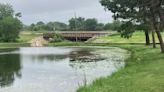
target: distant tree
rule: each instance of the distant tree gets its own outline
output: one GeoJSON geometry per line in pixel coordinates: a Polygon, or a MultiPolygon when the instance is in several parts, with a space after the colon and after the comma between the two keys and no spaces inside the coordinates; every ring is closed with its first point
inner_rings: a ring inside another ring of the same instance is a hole
{"type": "Polygon", "coordinates": [[[118,20],[115,20],[111,23],[109,23],[105,24],[104,29],[105,30],[107,30],[118,31],[120,27],[122,24],[122,22],[118,20]]]}
{"type": "Polygon", "coordinates": [[[45,30],[52,31],[54,31],[55,27],[53,22],[48,22],[45,27],[45,30]]]}
{"type": "Polygon", "coordinates": [[[58,31],[64,31],[68,30],[68,25],[64,23],[60,22],[54,22],[54,29],[58,31]]]}
{"type": "Polygon", "coordinates": [[[111,30],[111,27],[112,23],[108,23],[104,25],[104,30],[111,30]]]}
{"type": "Polygon", "coordinates": [[[68,25],[64,23],[60,22],[48,22],[47,24],[41,21],[39,23],[38,21],[35,25],[34,23],[31,24],[29,29],[32,31],[55,31],[55,30],[59,31],[63,31],[68,30],[68,25]]]}
{"type": "Polygon", "coordinates": [[[0,41],[6,42],[10,42],[17,41],[15,40],[19,37],[19,33],[22,28],[22,24],[20,20],[17,18],[21,16],[16,16],[14,15],[14,11],[11,5],[7,4],[0,4],[0,41]]]}
{"type": "Polygon", "coordinates": [[[35,27],[35,24],[33,22],[29,27],[29,28],[30,31],[34,31],[35,27]]]}
{"type": "Polygon", "coordinates": [[[96,31],[103,31],[104,30],[104,26],[106,26],[102,23],[98,23],[96,27],[96,31]]]}
{"type": "Polygon", "coordinates": [[[35,26],[37,31],[44,31],[44,30],[46,26],[44,22],[40,21],[38,22],[37,22],[35,26]]]}
{"type": "Polygon", "coordinates": [[[85,18],[80,17],[78,18],[72,18],[69,20],[69,24],[70,30],[75,30],[80,31],[84,30],[84,28],[85,18]]]}
{"type": "Polygon", "coordinates": [[[86,31],[96,31],[96,28],[98,24],[97,20],[94,18],[92,19],[87,19],[85,22],[85,27],[86,31]]]}

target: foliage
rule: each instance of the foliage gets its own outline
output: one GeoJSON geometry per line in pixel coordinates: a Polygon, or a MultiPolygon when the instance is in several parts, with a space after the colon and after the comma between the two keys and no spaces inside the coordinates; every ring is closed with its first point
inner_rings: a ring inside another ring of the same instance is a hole
{"type": "MultiPolygon", "coordinates": [[[[155,33],[157,33],[161,48],[161,52],[163,52],[164,54],[164,43],[160,32],[164,27],[164,7],[163,9],[164,4],[163,0],[102,0],[100,1],[102,5],[102,6],[106,7],[104,8],[114,13],[113,17],[115,18],[113,19],[120,19],[126,22],[131,22],[136,25],[141,25],[146,27],[142,27],[145,32],[146,40],[147,43],[149,38],[148,36],[147,38],[148,34],[148,30],[144,28],[149,27],[148,29],[154,30],[157,32],[155,33]],[[150,26],[147,26],[148,25],[150,26]]],[[[131,32],[127,32],[125,33],[130,33],[131,35],[131,32]]],[[[132,31],[130,30],[125,30],[128,31],[132,31]]],[[[129,29],[131,28],[126,28],[129,29]]]]}
{"type": "Polygon", "coordinates": [[[59,34],[54,34],[53,38],[49,41],[52,43],[57,42],[61,42],[65,40],[64,37],[59,34]]]}
{"type": "Polygon", "coordinates": [[[2,18],[12,16],[14,15],[14,11],[11,5],[7,4],[0,4],[0,19],[4,19],[2,18]]]}
{"type": "Polygon", "coordinates": [[[84,29],[85,18],[80,17],[78,18],[71,18],[69,21],[69,26],[70,30],[74,30],[77,31],[75,30],[81,31],[85,30],[84,29]]]}
{"type": "Polygon", "coordinates": [[[17,37],[18,39],[19,33],[22,27],[22,23],[21,22],[17,17],[21,16],[20,15],[20,12],[19,14],[17,13],[15,17],[14,14],[14,10],[11,8],[13,7],[7,4],[0,4],[0,41],[3,42],[12,42],[16,41],[17,37]]]}
{"type": "Polygon", "coordinates": [[[85,22],[85,29],[88,31],[96,31],[96,28],[98,24],[97,20],[93,18],[94,19],[87,19],[85,22]]]}
{"type": "Polygon", "coordinates": [[[67,24],[60,22],[48,22],[47,24],[41,21],[39,22],[35,23],[37,24],[32,23],[29,27],[28,29],[32,31],[55,31],[55,30],[59,31],[63,31],[68,30],[68,28],[67,24]]]}
{"type": "Polygon", "coordinates": [[[99,31],[104,30],[104,24],[102,23],[98,23],[96,27],[96,31],[99,31]]]}
{"type": "Polygon", "coordinates": [[[104,30],[108,30],[117,31],[119,30],[122,23],[122,22],[118,20],[114,20],[116,21],[113,21],[113,23],[109,23],[105,24],[104,29],[104,30]]]}
{"type": "Polygon", "coordinates": [[[125,22],[119,27],[118,32],[122,33],[121,34],[121,37],[129,39],[131,36],[132,38],[132,35],[135,31],[135,27],[132,22],[125,22]]]}
{"type": "Polygon", "coordinates": [[[98,23],[97,19],[93,18],[89,18],[87,19],[80,17],[76,18],[71,18],[69,21],[69,27],[71,31],[100,31],[104,30],[104,24],[102,23],[98,23]]]}
{"type": "Polygon", "coordinates": [[[36,24],[33,23],[29,26],[25,25],[24,28],[24,30],[39,31],[99,31],[108,30],[117,31],[121,24],[121,21],[118,20],[113,22],[114,23],[109,23],[105,24],[103,23],[99,23],[96,18],[90,18],[86,19],[82,17],[77,17],[79,18],[72,18],[69,20],[69,24],[68,25],[64,23],[60,22],[51,22],[45,23],[41,21],[36,23],[36,24]]]}

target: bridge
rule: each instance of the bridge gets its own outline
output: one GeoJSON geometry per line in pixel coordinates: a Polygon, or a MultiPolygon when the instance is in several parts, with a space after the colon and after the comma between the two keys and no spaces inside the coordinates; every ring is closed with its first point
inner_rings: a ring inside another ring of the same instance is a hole
{"type": "Polygon", "coordinates": [[[73,41],[86,41],[91,38],[94,37],[108,35],[112,33],[108,31],[59,31],[61,32],[58,31],[53,33],[48,33],[45,35],[44,36],[45,40],[46,39],[52,38],[54,33],[62,35],[65,39],[73,41]]]}

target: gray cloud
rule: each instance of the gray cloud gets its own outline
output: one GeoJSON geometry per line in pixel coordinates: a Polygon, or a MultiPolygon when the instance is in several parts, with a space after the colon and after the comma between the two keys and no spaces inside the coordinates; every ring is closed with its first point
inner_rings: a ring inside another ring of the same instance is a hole
{"type": "Polygon", "coordinates": [[[40,21],[40,20],[45,22],[52,21],[58,21],[65,22],[67,23],[69,18],[73,17],[75,12],[76,12],[77,16],[81,16],[87,18],[96,18],[101,22],[111,22],[112,20],[112,14],[109,12],[105,12],[102,6],[100,5],[99,0],[0,0],[1,3],[8,3],[12,5],[17,12],[21,12],[23,16],[22,16],[21,20],[26,24],[29,24],[35,22],[40,21]]]}

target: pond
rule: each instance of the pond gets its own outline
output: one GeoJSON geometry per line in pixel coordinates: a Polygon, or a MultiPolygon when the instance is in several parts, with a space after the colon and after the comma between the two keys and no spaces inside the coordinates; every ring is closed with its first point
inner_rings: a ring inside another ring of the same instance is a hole
{"type": "Polygon", "coordinates": [[[119,48],[115,48],[111,47],[112,48],[100,47],[41,47],[39,48],[26,48],[10,49],[6,49],[0,50],[0,92],[73,92],[77,90],[80,86],[89,84],[94,80],[101,77],[105,77],[110,75],[114,72],[121,68],[123,68],[125,64],[124,60],[128,57],[128,55],[127,51],[119,48]]]}

